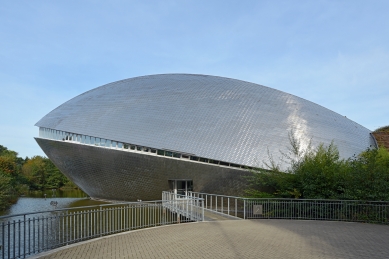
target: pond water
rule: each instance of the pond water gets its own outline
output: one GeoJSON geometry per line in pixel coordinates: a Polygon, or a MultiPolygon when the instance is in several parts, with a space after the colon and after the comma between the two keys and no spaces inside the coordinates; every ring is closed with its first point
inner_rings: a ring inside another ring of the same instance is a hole
{"type": "Polygon", "coordinates": [[[12,215],[17,214],[32,212],[52,210],[55,209],[70,208],[103,204],[106,204],[106,202],[97,201],[89,199],[85,193],[80,190],[68,190],[64,191],[58,190],[46,190],[45,192],[37,191],[31,192],[24,196],[18,198],[17,203],[13,204],[9,209],[4,211],[0,211],[0,216],[12,215]],[[53,201],[58,203],[56,206],[51,205],[53,201]]]}

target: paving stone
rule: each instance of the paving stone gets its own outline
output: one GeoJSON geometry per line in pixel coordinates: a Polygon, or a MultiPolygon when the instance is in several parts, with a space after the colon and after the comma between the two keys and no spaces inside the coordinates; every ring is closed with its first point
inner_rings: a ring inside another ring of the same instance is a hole
{"type": "Polygon", "coordinates": [[[133,231],[92,240],[68,246],[34,256],[33,258],[300,258],[389,258],[389,226],[358,223],[319,221],[279,220],[265,220],[229,220],[179,224],[133,231]]]}

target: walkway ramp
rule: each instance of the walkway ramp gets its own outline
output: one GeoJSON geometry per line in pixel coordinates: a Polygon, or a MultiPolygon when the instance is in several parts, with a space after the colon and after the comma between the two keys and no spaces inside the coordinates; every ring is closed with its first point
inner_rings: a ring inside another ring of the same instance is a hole
{"type": "Polygon", "coordinates": [[[229,220],[240,220],[242,219],[234,216],[232,216],[222,213],[213,211],[205,209],[204,212],[204,221],[212,221],[229,220]]]}

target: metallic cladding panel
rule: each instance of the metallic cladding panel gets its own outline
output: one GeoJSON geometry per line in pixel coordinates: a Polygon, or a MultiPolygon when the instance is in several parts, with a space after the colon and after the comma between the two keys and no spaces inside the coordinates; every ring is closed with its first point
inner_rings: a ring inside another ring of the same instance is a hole
{"type": "Polygon", "coordinates": [[[286,152],[289,144],[288,133],[292,132],[306,146],[311,139],[313,147],[321,143],[328,145],[333,141],[340,151],[341,157],[346,158],[359,153],[374,143],[369,130],[346,118],[319,105],[286,93],[260,85],[233,79],[212,76],[181,74],[165,74],[132,78],[108,84],[88,91],[72,99],[55,109],[40,120],[36,126],[49,128],[156,148],[180,151],[202,157],[249,166],[260,166],[262,161],[267,158],[268,151],[276,157],[280,150],[286,152]]]}
{"type": "Polygon", "coordinates": [[[247,171],[224,167],[158,156],[147,155],[79,144],[36,138],[37,143],[58,168],[86,193],[93,198],[116,200],[135,201],[139,199],[144,200],[159,200],[163,191],[169,190],[168,179],[193,179],[194,191],[230,195],[243,195],[242,191],[247,187],[246,181],[242,176],[250,174],[247,171]]]}

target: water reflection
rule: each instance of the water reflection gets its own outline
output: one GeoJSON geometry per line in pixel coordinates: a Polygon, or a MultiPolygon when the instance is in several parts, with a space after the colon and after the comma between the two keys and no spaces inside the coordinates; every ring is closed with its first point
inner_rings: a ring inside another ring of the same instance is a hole
{"type": "Polygon", "coordinates": [[[64,198],[84,198],[89,197],[84,192],[78,189],[65,190],[55,189],[50,189],[52,190],[38,191],[31,191],[26,195],[24,197],[45,198],[45,194],[47,198],[55,197],[64,198]]]}

